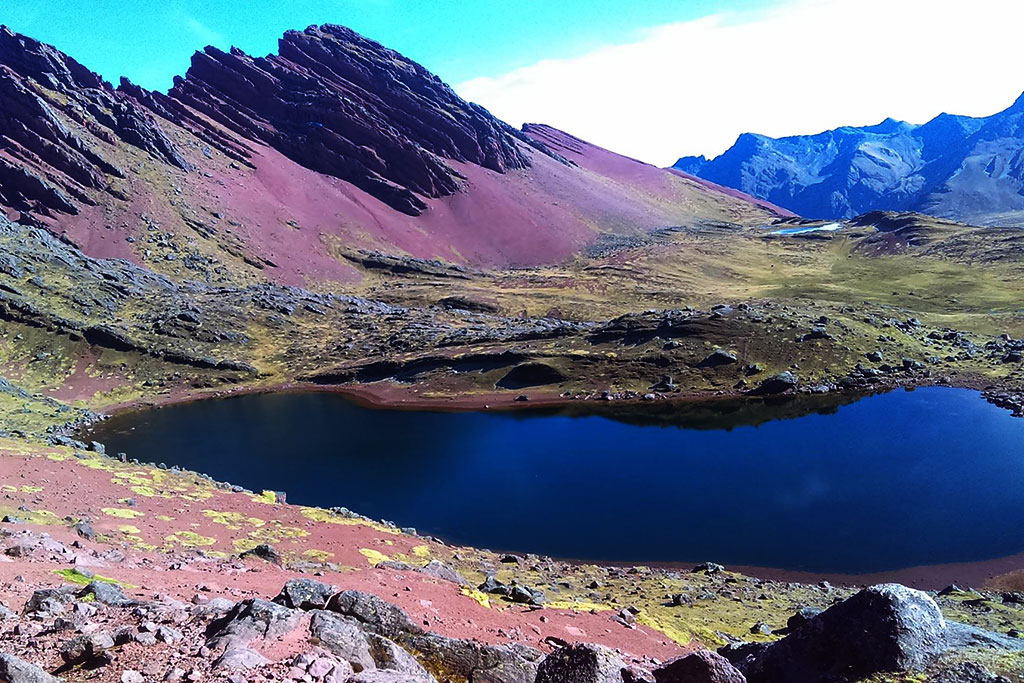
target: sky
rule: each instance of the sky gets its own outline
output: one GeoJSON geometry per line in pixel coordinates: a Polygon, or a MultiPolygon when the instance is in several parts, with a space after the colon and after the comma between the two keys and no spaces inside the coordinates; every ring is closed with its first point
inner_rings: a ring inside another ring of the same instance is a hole
{"type": "Polygon", "coordinates": [[[122,74],[145,87],[164,90],[187,69],[190,54],[206,45],[235,46],[255,55],[271,53],[283,31],[326,22],[345,24],[423,64],[469,98],[515,126],[528,122],[545,122],[613,150],[653,163],[669,166],[678,156],[721,153],[744,131],[777,136],[812,133],[842,125],[869,125],[891,117],[921,124],[941,112],[986,116],[1009,106],[1024,89],[1019,63],[1020,26],[1024,25],[1024,3],[1020,0],[525,0],[97,0],[1,0],[0,23],[54,45],[115,83],[122,74]]]}

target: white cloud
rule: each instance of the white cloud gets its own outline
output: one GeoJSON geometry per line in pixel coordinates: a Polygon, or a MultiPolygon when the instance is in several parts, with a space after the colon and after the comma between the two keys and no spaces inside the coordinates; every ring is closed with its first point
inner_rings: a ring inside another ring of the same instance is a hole
{"type": "Polygon", "coordinates": [[[497,77],[475,79],[456,86],[456,91],[514,125],[526,121],[548,123],[621,153],[665,166],[687,154],[718,154],[731,145],[740,132],[751,131],[773,136],[812,133],[839,126],[876,124],[888,116],[921,124],[941,112],[986,116],[1007,107],[1024,89],[1024,77],[1020,75],[1020,30],[1024,23],[1024,2],[1013,0],[789,0],[773,9],[754,13],[726,13],[652,29],[636,42],[605,47],[574,58],[542,61],[497,77]]]}
{"type": "Polygon", "coordinates": [[[204,45],[223,45],[225,41],[224,37],[219,33],[211,29],[204,23],[193,17],[190,16],[185,18],[185,27],[194,35],[204,42],[204,45]]]}

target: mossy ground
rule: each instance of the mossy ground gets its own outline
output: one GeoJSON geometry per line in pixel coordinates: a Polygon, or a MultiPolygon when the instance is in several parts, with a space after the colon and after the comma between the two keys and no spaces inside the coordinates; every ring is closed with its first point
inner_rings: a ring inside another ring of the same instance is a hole
{"type": "MultiPolygon", "coordinates": [[[[931,338],[929,333],[953,327],[981,348],[1001,334],[1024,336],[1022,267],[1017,254],[983,260],[985,235],[946,234],[920,254],[909,248],[877,254],[864,250],[864,236],[838,234],[822,240],[776,239],[755,231],[708,232],[679,230],[650,244],[560,266],[493,273],[454,282],[368,273],[358,293],[411,307],[444,329],[467,330],[481,322],[458,313],[423,308],[451,295],[493,303],[507,317],[487,322],[498,329],[520,314],[596,322],[647,309],[700,308],[688,333],[670,340],[656,335],[636,341],[595,339],[588,333],[417,348],[407,316],[375,314],[370,325],[355,317],[300,309],[283,322],[261,310],[232,307],[219,320],[223,330],[244,334],[245,344],[174,337],[174,343],[194,345],[196,353],[248,362],[260,370],[254,375],[169,361],[158,353],[114,349],[23,321],[5,320],[0,327],[0,373],[10,384],[0,395],[0,416],[10,437],[0,441],[0,453],[16,472],[27,461],[45,462],[48,481],[4,482],[1,512],[33,524],[67,528],[84,517],[91,518],[104,542],[147,554],[192,553],[225,558],[267,542],[278,548],[289,566],[312,571],[325,565],[343,571],[366,571],[387,559],[421,566],[430,558],[448,562],[476,586],[489,572],[545,591],[550,608],[612,614],[628,606],[638,609],[637,620],[679,643],[718,644],[729,638],[756,640],[778,637],[750,631],[760,621],[778,630],[800,606],[827,607],[853,590],[761,580],[728,572],[712,576],[653,569],[615,569],[532,558],[510,566],[488,551],[450,547],[405,535],[390,526],[314,508],[282,505],[273,493],[237,493],[194,474],[174,472],[45,444],[48,432],[111,406],[187,398],[230,389],[264,389],[330,369],[384,358],[398,364],[424,358],[466,359],[510,350],[560,369],[568,379],[543,391],[587,395],[606,390],[646,392],[662,374],[671,374],[687,397],[735,393],[744,365],[757,364],[766,375],[796,366],[805,383],[833,381],[878,349],[889,362],[938,356],[930,379],[910,377],[908,384],[946,376],[952,384],[998,383],[1019,388],[1024,382],[1019,364],[1005,364],[983,352],[965,358],[951,341],[931,338]],[[718,348],[734,352],[741,362],[722,368],[702,368],[699,361],[718,348]],[[798,342],[824,315],[831,338],[798,342]],[[736,313],[716,317],[708,312],[714,304],[733,304],[736,313]],[[890,323],[913,318],[922,324],[909,332],[890,323]]],[[[442,363],[402,380],[422,397],[500,396],[509,401],[520,392],[494,389],[507,365],[462,372],[442,363]]],[[[1024,629],[1024,611],[990,593],[939,598],[946,616],[1001,632],[1024,629]]],[[[127,304],[117,316],[141,344],[161,342],[148,328],[158,301],[127,304]]],[[[36,293],[33,303],[63,316],[89,318],[82,308],[57,295],[36,293]]],[[[514,609],[511,604],[468,587],[462,598],[493,610],[514,609]]],[[[1006,657],[992,663],[998,671],[1021,671],[1021,661],[1006,657]]],[[[73,285],[56,269],[50,282],[73,285]]]]}

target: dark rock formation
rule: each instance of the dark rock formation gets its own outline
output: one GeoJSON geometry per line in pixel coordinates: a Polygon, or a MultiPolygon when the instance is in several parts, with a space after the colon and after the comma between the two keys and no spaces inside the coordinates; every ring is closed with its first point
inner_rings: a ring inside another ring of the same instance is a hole
{"type": "Polygon", "coordinates": [[[748,648],[723,648],[722,653],[740,669],[751,683],[810,683],[841,680],[855,680],[884,672],[921,671],[936,656],[948,648],[947,625],[934,601],[924,593],[896,584],[883,584],[866,589],[812,618],[796,628],[791,634],[773,644],[748,648]]]}
{"type": "MultiPolygon", "coordinates": [[[[211,47],[194,55],[186,77],[177,80],[169,96],[246,138],[267,143],[304,166],[350,182],[398,210],[414,216],[427,209],[422,197],[442,197],[459,191],[461,175],[444,160],[473,163],[498,172],[527,167],[530,161],[520,145],[528,144],[525,137],[478,106],[464,101],[432,73],[401,55],[342,26],[326,25],[286,33],[279,43],[279,54],[259,59],[234,49],[227,53],[211,47]]],[[[169,111],[172,106],[154,96],[152,106],[169,111]]]]}
{"type": "Polygon", "coordinates": [[[614,651],[602,646],[591,644],[577,643],[559,649],[547,656],[538,669],[536,683],[624,683],[624,673],[628,670],[627,664],[614,651]]]}
{"type": "Polygon", "coordinates": [[[0,680],[12,683],[57,683],[60,679],[53,677],[37,666],[24,661],[10,654],[0,653],[0,680]]]}
{"type": "Polygon", "coordinates": [[[684,156],[673,168],[752,195],[812,218],[848,218],[874,210],[915,211],[972,222],[1005,221],[1009,212],[1017,224],[1024,222],[1024,95],[1008,109],[985,119],[943,114],[920,126],[890,119],[871,127],[843,127],[817,134],[776,139],[749,133],[740,136],[732,148],[713,160],[684,156]]]}
{"type": "Polygon", "coordinates": [[[278,596],[274,598],[274,602],[289,608],[306,610],[315,609],[325,609],[330,597],[339,592],[337,587],[314,580],[303,578],[297,578],[287,581],[278,596]]]}
{"type": "Polygon", "coordinates": [[[653,674],[657,683],[746,683],[744,676],[724,657],[708,650],[698,650],[684,656],[671,660],[654,670],[653,674]]]}
{"type": "Polygon", "coordinates": [[[789,370],[784,372],[774,375],[766,379],[754,390],[750,393],[757,395],[770,395],[783,393],[797,386],[797,382],[796,378],[789,370]]]}
{"type": "Polygon", "coordinates": [[[522,363],[513,368],[496,383],[496,387],[508,389],[520,389],[528,387],[555,384],[564,382],[569,378],[564,372],[550,365],[540,362],[522,363]]]}
{"type": "Polygon", "coordinates": [[[152,116],[132,98],[116,91],[98,76],[55,48],[0,27],[0,203],[15,209],[43,214],[51,212],[77,213],[77,205],[94,203],[87,192],[91,190],[110,190],[107,175],[122,178],[127,174],[99,151],[104,143],[123,142],[146,152],[156,159],[181,169],[187,169],[188,165],[152,116]]]}

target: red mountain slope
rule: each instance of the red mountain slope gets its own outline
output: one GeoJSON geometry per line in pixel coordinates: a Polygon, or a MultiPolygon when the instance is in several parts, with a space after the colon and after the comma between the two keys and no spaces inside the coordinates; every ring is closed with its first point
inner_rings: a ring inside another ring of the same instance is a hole
{"type": "Polygon", "coordinates": [[[360,277],[343,253],[365,248],[486,267],[541,264],[561,261],[605,232],[629,233],[705,219],[754,224],[775,218],[777,210],[600,149],[547,127],[531,126],[520,132],[463,99],[423,67],[343,27],[328,25],[285,34],[277,54],[262,58],[208,48],[193,57],[192,66],[167,94],[146,91],[124,80],[117,90],[58,50],[0,28],[0,205],[13,217],[64,233],[91,255],[124,257],[182,277],[226,278],[252,271],[290,285],[360,277]]]}

